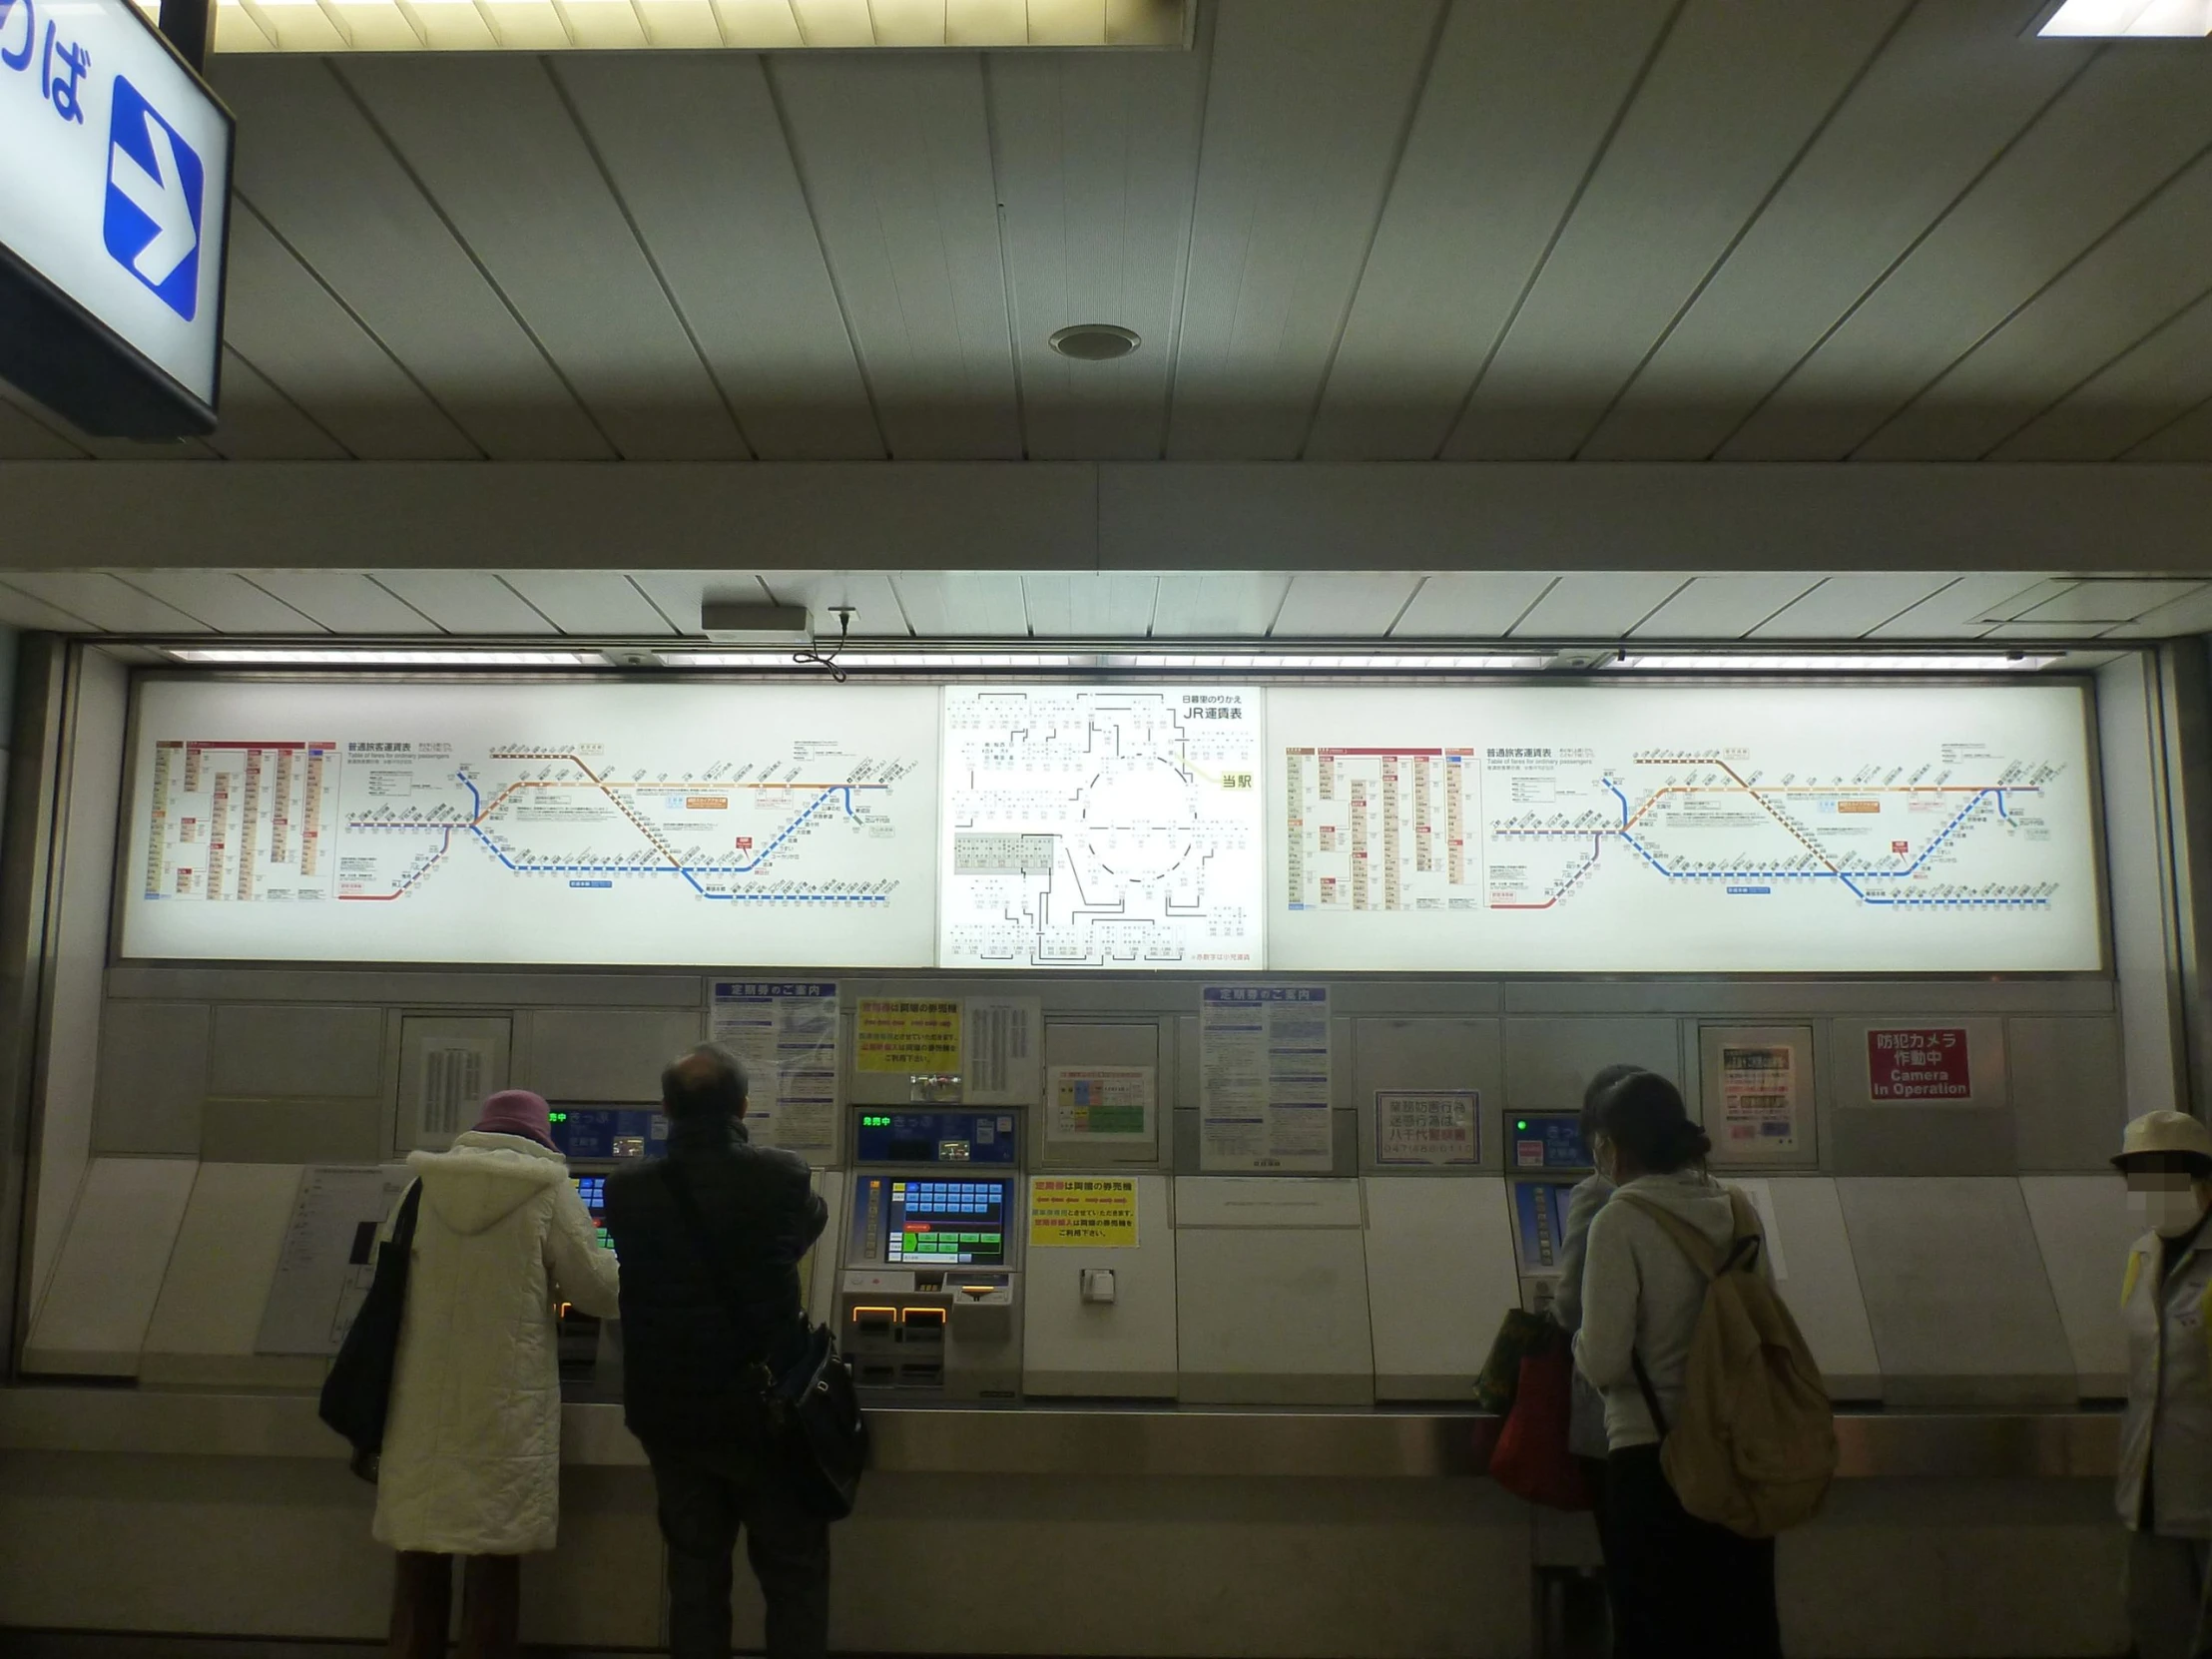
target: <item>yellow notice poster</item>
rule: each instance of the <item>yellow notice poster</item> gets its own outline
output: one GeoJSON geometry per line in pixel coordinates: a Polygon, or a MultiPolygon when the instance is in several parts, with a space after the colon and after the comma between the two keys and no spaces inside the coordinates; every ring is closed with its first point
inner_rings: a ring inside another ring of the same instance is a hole
{"type": "Polygon", "coordinates": [[[855,1067],[857,1071],[908,1075],[956,1073],[960,1070],[961,1005],[958,1000],[859,999],[856,1011],[855,1067]]]}
{"type": "Polygon", "coordinates": [[[1129,1249],[1138,1247],[1136,1180],[1126,1177],[1041,1177],[1031,1180],[1028,1242],[1031,1248],[1129,1249]]]}

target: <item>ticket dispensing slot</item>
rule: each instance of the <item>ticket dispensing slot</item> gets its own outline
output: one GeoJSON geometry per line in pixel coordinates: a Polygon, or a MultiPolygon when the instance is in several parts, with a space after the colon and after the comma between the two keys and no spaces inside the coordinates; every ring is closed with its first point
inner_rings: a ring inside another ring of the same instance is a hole
{"type": "Polygon", "coordinates": [[[856,1113],[856,1171],[839,1285],[840,1337],[863,1389],[930,1392],[950,1398],[1014,1398],[1019,1383],[1017,1119],[1013,1114],[938,1107],[925,1110],[866,1109],[856,1113]]]}
{"type": "Polygon", "coordinates": [[[1510,1114],[1506,1121],[1509,1176],[1507,1185],[1523,1307],[1535,1312],[1548,1307],[1557,1284],[1571,1190],[1592,1171],[1589,1154],[1582,1141],[1577,1116],[1571,1113],[1510,1114]]]}

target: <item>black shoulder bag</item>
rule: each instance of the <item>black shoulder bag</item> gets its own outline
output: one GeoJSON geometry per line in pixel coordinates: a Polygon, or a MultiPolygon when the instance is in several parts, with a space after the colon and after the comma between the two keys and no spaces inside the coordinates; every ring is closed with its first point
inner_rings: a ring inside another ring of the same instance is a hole
{"type": "MultiPolygon", "coordinates": [[[[769,1452],[787,1493],[803,1507],[828,1519],[843,1519],[853,1508],[868,1449],[868,1434],[849,1362],[839,1355],[830,1328],[804,1321],[806,1340],[798,1360],[779,1378],[765,1360],[755,1364],[749,1382],[756,1387],[770,1436],[769,1452]]],[[[743,1347],[745,1332],[734,1295],[695,1200],[673,1162],[663,1162],[662,1173],[684,1217],[695,1250],[726,1319],[743,1347]]]]}
{"type": "Polygon", "coordinates": [[[422,1187],[418,1180],[411,1186],[396,1214],[391,1237],[378,1252],[370,1288],[343,1340],[320,1391],[318,1413],[321,1419],[353,1445],[352,1472],[374,1482],[386,1426],[422,1187]]]}

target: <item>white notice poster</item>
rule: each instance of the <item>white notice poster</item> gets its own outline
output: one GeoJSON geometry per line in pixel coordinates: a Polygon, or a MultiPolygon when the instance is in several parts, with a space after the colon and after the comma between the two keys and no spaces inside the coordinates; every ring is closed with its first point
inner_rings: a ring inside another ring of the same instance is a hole
{"type": "Polygon", "coordinates": [[[816,1163],[826,1163],[834,1153],[838,1052],[838,986],[832,981],[715,981],[709,1026],[712,1040],[730,1048],[745,1063],[752,1084],[747,1116],[748,1135],[755,1143],[794,1151],[816,1163]]]}
{"type": "Polygon", "coordinates": [[[381,1167],[309,1167],[303,1174],[297,1198],[281,1244],[276,1273],[268,1298],[256,1346],[259,1355],[334,1356],[373,1280],[375,1237],[410,1185],[411,1173],[401,1165],[381,1167]]]}
{"type": "Polygon", "coordinates": [[[972,1105],[1027,1105],[1037,1100],[1041,1087],[1041,998],[971,998],[966,1001],[962,1016],[962,1102],[972,1105]]]}
{"type": "Polygon", "coordinates": [[[1767,1156],[1800,1151],[1797,1103],[1796,1048],[1789,1044],[1724,1043],[1720,1052],[1722,1123],[1721,1156],[1767,1156]]]}
{"type": "Polygon", "coordinates": [[[417,1143],[423,1146],[444,1146],[474,1123],[479,1104],[490,1091],[486,1083],[496,1062],[496,1043],[490,1039],[465,1037],[437,1037],[422,1043],[416,1087],[417,1143]]]}
{"type": "Polygon", "coordinates": [[[1201,1170],[1329,1171],[1333,1164],[1331,1094],[1331,1034],[1327,986],[1205,986],[1201,1014],[1201,1170]]]}
{"type": "Polygon", "coordinates": [[[1470,1166],[1478,1161],[1477,1115],[1480,1101],[1479,1090],[1417,1092],[1378,1091],[1376,1098],[1376,1133],[1375,1160],[1378,1165],[1470,1166]]]}
{"type": "Polygon", "coordinates": [[[1154,1067],[1118,1066],[1053,1067],[1047,1077],[1045,1139],[1065,1143],[1153,1143],[1156,1138],[1156,1071],[1154,1067]]]}

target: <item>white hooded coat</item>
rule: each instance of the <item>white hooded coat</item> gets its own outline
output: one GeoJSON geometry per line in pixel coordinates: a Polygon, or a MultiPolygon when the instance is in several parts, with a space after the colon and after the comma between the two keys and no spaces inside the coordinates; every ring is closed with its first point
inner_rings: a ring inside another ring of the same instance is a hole
{"type": "Polygon", "coordinates": [[[569,1181],[560,1155],[524,1137],[470,1131],[445,1154],[415,1153],[409,1160],[422,1188],[378,1485],[374,1537],[395,1549],[456,1554],[517,1554],[552,1549],[557,1535],[561,1416],[555,1303],[567,1301],[586,1314],[609,1319],[617,1314],[618,1275],[614,1254],[598,1245],[596,1228],[569,1181]]]}

